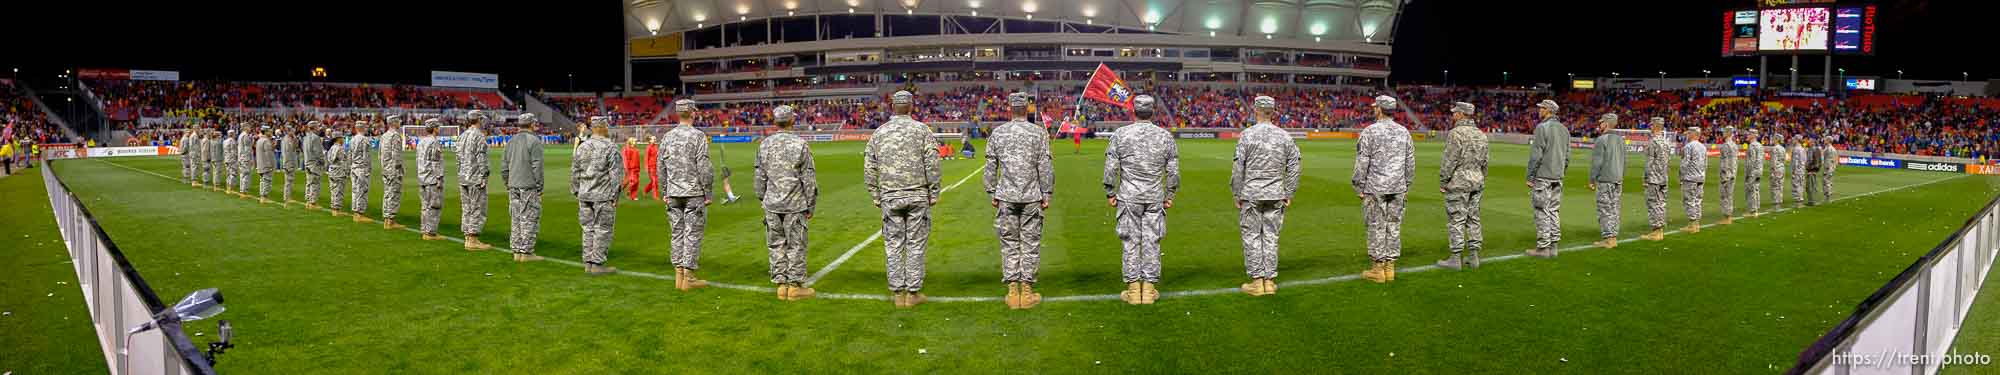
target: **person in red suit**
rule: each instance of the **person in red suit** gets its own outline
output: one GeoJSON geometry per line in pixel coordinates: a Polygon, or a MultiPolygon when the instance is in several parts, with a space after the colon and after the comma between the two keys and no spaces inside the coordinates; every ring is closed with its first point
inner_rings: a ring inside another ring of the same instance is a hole
{"type": "Polygon", "coordinates": [[[649,137],[647,141],[647,145],[645,149],[645,155],[644,168],[648,176],[648,180],[644,188],[643,192],[650,195],[654,200],[660,200],[659,191],[659,178],[656,165],[658,156],[660,152],[657,137],[649,137]]]}
{"type": "Polygon", "coordinates": [[[636,143],[636,138],[628,138],[628,141],[622,150],[622,154],[625,172],[625,176],[623,182],[623,188],[627,193],[631,200],[637,200],[640,193],[640,178],[639,169],[646,163],[641,159],[643,156],[642,151],[635,147],[636,143]]]}

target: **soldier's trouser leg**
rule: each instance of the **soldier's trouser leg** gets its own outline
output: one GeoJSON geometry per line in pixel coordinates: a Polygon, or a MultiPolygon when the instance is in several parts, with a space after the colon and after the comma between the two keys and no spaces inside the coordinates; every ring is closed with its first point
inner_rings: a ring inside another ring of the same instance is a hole
{"type": "Polygon", "coordinates": [[[1664,228],[1667,214],[1666,207],[1666,198],[1668,185],[1662,184],[1645,184],[1645,189],[1648,218],[1648,223],[1650,227],[1655,229],[1664,228]]]}
{"type": "Polygon", "coordinates": [[[1531,204],[1535,211],[1534,218],[1538,238],[1536,242],[1537,248],[1553,249],[1560,240],[1561,232],[1560,210],[1562,191],[1562,180],[1532,179],[1533,185],[1531,204]]]}
{"type": "MultiPolygon", "coordinates": [[[[606,261],[608,254],[608,247],[612,244],[615,223],[616,207],[617,199],[595,202],[579,202],[579,222],[582,228],[582,258],[585,263],[596,265],[601,265],[606,261]]],[[[434,190],[442,191],[440,187],[434,190]]],[[[433,189],[426,189],[427,193],[433,189]]]]}
{"type": "Polygon", "coordinates": [[[1366,244],[1369,257],[1376,262],[1388,262],[1397,260],[1400,256],[1400,226],[1403,219],[1405,194],[1370,194],[1363,197],[1364,220],[1366,225],[1366,244]]]}
{"type": "Polygon", "coordinates": [[[1040,203],[1020,203],[1004,202],[997,208],[994,225],[1000,244],[1003,282],[1022,282],[1033,283],[1037,282],[1040,259],[1040,244],[1044,214],[1040,203]]]}
{"type": "Polygon", "coordinates": [[[706,219],[706,197],[696,196],[692,197],[669,197],[666,210],[671,229],[670,254],[671,262],[678,268],[683,268],[692,270],[699,269],[699,260],[706,219]]]}
{"type": "Polygon", "coordinates": [[[343,176],[329,176],[327,185],[328,189],[328,203],[327,207],[331,210],[338,211],[346,207],[341,203],[343,194],[345,190],[342,185],[349,179],[343,176]]]}
{"type": "Polygon", "coordinates": [[[1596,183],[1596,204],[1598,219],[1598,223],[1600,227],[1600,238],[1616,238],[1620,230],[1622,207],[1622,183],[1596,183]]]}
{"type": "Polygon", "coordinates": [[[902,197],[884,199],[881,204],[883,218],[882,237],[885,248],[885,263],[889,289],[898,292],[916,292],[921,290],[925,271],[925,250],[930,230],[928,197],[902,197]]]}
{"type": "Polygon", "coordinates": [[[1465,250],[1478,251],[1483,248],[1483,237],[1480,213],[1483,190],[1466,193],[1449,193],[1445,194],[1446,209],[1448,217],[1448,245],[1451,252],[1457,254],[1465,250]]]}
{"type": "Polygon", "coordinates": [[[321,189],[319,175],[309,172],[304,175],[305,185],[305,189],[303,197],[306,204],[318,204],[318,196],[321,189]]]}
{"type": "Polygon", "coordinates": [[[279,192],[280,197],[279,198],[280,201],[289,201],[291,197],[290,193],[293,189],[293,183],[294,175],[293,171],[285,170],[279,172],[283,181],[281,189],[279,192]]]}
{"type": "Polygon", "coordinates": [[[1720,181],[1718,188],[1718,200],[1721,211],[1725,218],[1733,217],[1735,212],[1733,191],[1735,183],[1734,179],[1726,178],[1720,181]]]}
{"type": "Polygon", "coordinates": [[[1803,200],[1809,205],[1816,205],[1822,202],[1821,198],[1822,194],[1820,184],[1821,175],[1817,173],[1809,173],[1807,177],[1807,181],[1805,189],[1806,195],[1806,199],[1803,200]]]}
{"type": "Polygon", "coordinates": [[[1250,278],[1263,279],[1274,279],[1277,274],[1279,236],[1282,228],[1286,206],[1282,200],[1271,200],[1255,201],[1240,201],[1239,218],[1239,225],[1242,242],[1246,273],[1250,278]]]}
{"type": "Polygon", "coordinates": [[[369,197],[369,190],[372,183],[369,179],[369,174],[350,174],[350,188],[352,193],[350,197],[351,212],[358,214],[365,214],[368,207],[369,197]]]}
{"type": "Polygon", "coordinates": [[[510,245],[515,254],[533,254],[537,238],[539,220],[541,213],[541,199],[542,191],[538,189],[509,188],[510,233],[510,245]]]}
{"type": "Polygon", "coordinates": [[[1122,263],[1123,279],[1124,283],[1139,282],[1157,283],[1160,277],[1160,242],[1164,234],[1166,222],[1163,206],[1159,203],[1132,203],[1121,201],[1117,205],[1117,233],[1123,245],[1122,263]]]}
{"type": "MultiPolygon", "coordinates": [[[[420,220],[419,227],[421,232],[427,234],[437,234],[440,220],[443,201],[443,186],[439,184],[420,186],[420,220]]],[[[586,223],[585,228],[590,228],[586,223]]]]}
{"type": "Polygon", "coordinates": [[[468,236],[475,236],[481,233],[486,219],[487,197],[485,184],[476,185],[460,185],[461,191],[461,209],[462,213],[461,226],[462,234],[468,236]]]}
{"type": "Polygon", "coordinates": [[[1760,212],[1762,189],[1762,180],[1754,175],[1746,179],[1744,184],[1746,203],[1746,212],[1753,214],[1760,212]]]}
{"type": "Polygon", "coordinates": [[[1785,173],[1781,170],[1776,170],[1769,182],[1769,187],[1772,192],[1772,200],[1774,208],[1779,207],[1785,202],[1784,195],[1786,187],[1784,182],[1785,178],[1785,173]]]}
{"type": "Polygon", "coordinates": [[[246,166],[239,169],[239,189],[238,191],[246,194],[251,191],[252,181],[252,169],[246,165],[246,166]]]}
{"type": "Polygon", "coordinates": [[[1682,185],[1685,214],[1691,225],[1698,225],[1700,221],[1703,210],[1703,198],[1704,182],[1688,182],[1684,181],[1682,185]]]}
{"type": "Polygon", "coordinates": [[[268,198],[272,185],[272,172],[261,172],[259,178],[259,198],[268,198]]]}
{"type": "Polygon", "coordinates": [[[1822,203],[1826,203],[1832,201],[1835,174],[1834,171],[1834,167],[1829,167],[1826,171],[1822,173],[1821,185],[1822,203]]]}
{"type": "Polygon", "coordinates": [[[805,212],[791,213],[775,213],[767,211],[764,216],[764,222],[766,226],[766,241],[770,267],[769,271],[772,283],[802,283],[806,281],[806,250],[808,226],[805,212]]]}
{"type": "MultiPolygon", "coordinates": [[[[382,218],[386,221],[393,221],[397,216],[398,211],[400,210],[401,196],[403,188],[402,183],[402,173],[401,169],[390,170],[385,169],[382,179],[384,184],[382,210],[382,218]]],[[[539,217],[539,209],[536,216],[539,217]]]]}
{"type": "Polygon", "coordinates": [[[1801,171],[1794,175],[1791,181],[1791,196],[1795,204],[1803,204],[1806,200],[1805,192],[1806,178],[1807,176],[1801,171]]]}

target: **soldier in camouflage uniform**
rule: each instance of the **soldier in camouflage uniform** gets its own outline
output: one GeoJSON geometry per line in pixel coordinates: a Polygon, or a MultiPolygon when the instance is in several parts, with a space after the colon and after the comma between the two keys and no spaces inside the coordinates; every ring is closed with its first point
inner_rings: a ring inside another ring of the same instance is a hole
{"type": "Polygon", "coordinates": [[[223,177],[223,181],[221,191],[227,194],[236,194],[239,163],[237,163],[238,149],[235,135],[233,131],[224,135],[221,145],[222,167],[220,168],[223,177]]]}
{"type": "Polygon", "coordinates": [[[1259,95],[1252,100],[1253,114],[1256,124],[1244,130],[1239,136],[1232,164],[1231,185],[1235,205],[1239,212],[1239,226],[1243,247],[1245,267],[1250,281],[1241,285],[1240,290],[1252,296],[1275,294],[1280,237],[1287,209],[1297,190],[1301,171],[1301,153],[1289,133],[1273,124],[1277,112],[1275,98],[1259,95]]]}
{"type": "Polygon", "coordinates": [[[1592,245],[1604,248],[1615,248],[1618,243],[1618,235],[1621,222],[1622,187],[1626,156],[1623,136],[1613,132],[1618,126],[1619,116],[1613,112],[1600,116],[1599,134],[1594,141],[1587,186],[1596,193],[1596,207],[1601,239],[1592,245]]]}
{"type": "Polygon", "coordinates": [[[864,157],[864,182],[870,193],[873,204],[882,210],[883,224],[881,232],[885,248],[887,281],[896,306],[907,308],[923,303],[925,298],[921,292],[925,275],[925,255],[931,228],[929,209],[937,203],[941,189],[940,160],[934,150],[937,143],[930,127],[909,117],[913,110],[913,95],[906,91],[898,91],[891,96],[891,104],[895,114],[871,136],[864,157]]]}
{"type": "Polygon", "coordinates": [[[1123,244],[1122,259],[1123,280],[1128,286],[1119,296],[1129,304],[1153,304],[1159,295],[1155,285],[1160,277],[1160,244],[1166,230],[1166,210],[1172,207],[1180,183],[1178,153],[1172,134],[1151,122],[1156,113],[1154,97],[1140,94],[1133,99],[1135,121],[1118,129],[1107,147],[1103,181],[1109,204],[1117,209],[1117,234],[1123,244]]]}
{"type": "Polygon", "coordinates": [[[1824,159],[1825,155],[1815,142],[1819,140],[1812,138],[1807,138],[1806,142],[1801,142],[1807,155],[1805,167],[1805,199],[1806,205],[1815,206],[1821,203],[1820,181],[1825,167],[1824,159]]]}
{"type": "Polygon", "coordinates": [[[510,228],[510,247],[517,262],[541,261],[543,257],[534,254],[538,231],[538,224],[541,213],[541,200],[543,189],[543,147],[539,132],[541,125],[532,114],[522,114],[519,118],[519,128],[508,138],[501,165],[502,180],[506,183],[509,198],[510,228]]]}
{"type": "Polygon", "coordinates": [[[406,137],[402,130],[402,115],[391,115],[386,117],[381,136],[377,140],[382,173],[381,178],[383,184],[382,199],[382,223],[385,230],[403,229],[407,226],[395,222],[400,206],[403,189],[404,171],[402,153],[407,141],[406,137]]]}
{"type": "Polygon", "coordinates": [[[256,125],[245,122],[236,138],[237,178],[237,195],[243,199],[251,199],[252,176],[255,171],[255,140],[252,135],[256,125]]]}
{"type": "Polygon", "coordinates": [[[1560,209],[1563,183],[1569,155],[1569,132],[1555,116],[1560,107],[1553,100],[1543,100],[1536,105],[1544,119],[1537,127],[1531,140],[1531,151],[1527,167],[1528,176],[1527,183],[1531,190],[1531,203],[1535,211],[1534,218],[1537,230],[1536,248],[1527,252],[1528,256],[1551,258],[1557,256],[1557,247],[1561,234],[1560,209]]]}
{"type": "Polygon", "coordinates": [[[259,190],[258,199],[261,204],[268,204],[272,202],[268,197],[272,186],[272,173],[279,167],[275,152],[275,144],[270,136],[260,129],[257,134],[254,146],[255,155],[254,159],[257,172],[259,176],[259,190]]]}
{"type": "Polygon", "coordinates": [[[194,160],[193,145],[195,137],[196,128],[191,124],[188,129],[183,133],[178,142],[180,149],[181,177],[192,186],[198,185],[194,177],[194,160]]]}
{"type": "Polygon", "coordinates": [[[1792,149],[1789,154],[1792,158],[1792,207],[1806,207],[1806,166],[1812,165],[1812,148],[1806,147],[1806,134],[1792,134],[1792,149]]]}
{"type": "Polygon", "coordinates": [[[995,128],[989,136],[983,180],[985,188],[997,212],[994,225],[1000,245],[1003,281],[1009,287],[1005,301],[1010,309],[1028,309],[1038,305],[1042,298],[1033,288],[1038,279],[1044,212],[1052,197],[1054,186],[1053,160],[1048,135],[1040,126],[1027,121],[1027,107],[1033,100],[1031,95],[1017,91],[1006,97],[1011,120],[995,128]]]}
{"type": "Polygon", "coordinates": [[[350,176],[349,184],[351,192],[350,201],[352,216],[352,220],[357,223],[373,223],[374,221],[366,216],[369,200],[369,190],[372,183],[372,159],[369,151],[374,148],[373,141],[369,134],[369,123],[363,120],[356,120],[354,124],[354,133],[346,143],[347,147],[346,154],[350,176]]]}
{"type": "Polygon", "coordinates": [[[753,188],[765,212],[763,218],[772,282],[778,285],[776,293],[779,299],[793,301],[812,298],[816,293],[812,288],[802,285],[806,280],[808,225],[816,206],[818,187],[812,153],[807,143],[790,131],[796,123],[796,114],[791,106],[781,105],[773,109],[772,116],[778,131],[764,139],[756,152],[753,174],[753,188]]]}
{"type": "Polygon", "coordinates": [[[419,231],[423,240],[439,240],[444,238],[438,234],[438,229],[443,202],[443,185],[446,172],[443,165],[443,152],[444,146],[438,134],[441,121],[435,117],[423,121],[425,135],[419,139],[415,149],[415,166],[417,181],[419,185],[420,207],[419,231]]]}
{"type": "Polygon", "coordinates": [[[1746,170],[1742,176],[1746,202],[1747,217],[1759,217],[1764,169],[1764,158],[1766,153],[1759,130],[1753,128],[1748,130],[1746,138],[1750,142],[1745,148],[1746,158],[1743,165],[1746,170]]]}
{"type": "Polygon", "coordinates": [[[208,153],[205,147],[207,140],[207,130],[199,128],[190,131],[190,139],[184,147],[192,159],[191,174],[191,186],[198,189],[203,188],[207,179],[207,161],[208,153]]]}
{"type": "Polygon", "coordinates": [[[660,140],[664,144],[656,160],[656,172],[664,183],[660,190],[665,199],[666,212],[671,234],[671,260],[676,269],[676,288],[683,291],[706,287],[708,283],[696,276],[706,224],[707,206],[713,203],[712,192],[715,176],[715,169],[709,157],[709,136],[693,124],[697,104],[693,100],[683,99],[674,102],[679,124],[665,134],[660,140]]]}
{"type": "Polygon", "coordinates": [[[1719,176],[1718,193],[1718,202],[1723,216],[1717,224],[1728,225],[1733,223],[1735,209],[1734,204],[1734,197],[1736,177],[1738,166],[1737,152],[1740,148],[1736,141],[1735,136],[1736,129],[1732,127],[1725,127],[1720,130],[1724,141],[1720,147],[1718,172],[1719,176]]]}
{"type": "Polygon", "coordinates": [[[1415,166],[1414,148],[1408,130],[1392,120],[1391,114],[1398,103],[1393,97],[1377,96],[1373,105],[1376,122],[1366,127],[1360,132],[1351,181],[1354,190],[1362,202],[1366,232],[1367,252],[1372,261],[1372,268],[1362,274],[1363,278],[1380,283],[1394,281],[1395,261],[1401,256],[1400,227],[1404,215],[1408,189],[1414,180],[1415,166]]]}
{"type": "Polygon", "coordinates": [[[587,273],[593,275],[617,273],[617,268],[604,265],[608,256],[608,248],[612,245],[616,216],[617,199],[621,180],[622,156],[617,146],[611,142],[608,135],[609,126],[606,116],[595,116],[589,119],[588,132],[593,135],[586,138],[575,147],[571,170],[572,192],[579,205],[579,221],[582,231],[582,244],[581,255],[587,273]]]}
{"type": "Polygon", "coordinates": [[[318,196],[321,189],[320,181],[325,172],[325,148],[323,139],[320,134],[322,124],[318,121],[310,121],[306,127],[299,146],[301,158],[300,168],[305,172],[305,189],[303,197],[307,209],[318,210],[318,196]]]}
{"type": "Polygon", "coordinates": [[[209,136],[210,138],[205,147],[205,151],[209,153],[210,171],[210,189],[214,191],[227,192],[229,163],[227,150],[224,146],[227,142],[228,138],[222,129],[211,130],[209,136]]]}
{"type": "Polygon", "coordinates": [[[1771,177],[1769,186],[1772,191],[1774,211],[1782,207],[1785,201],[1784,194],[1788,186],[1785,181],[1790,176],[1787,172],[1787,167],[1791,162],[1791,156],[1788,148],[1785,143],[1785,137],[1777,131],[1773,131],[1771,142],[1769,146],[1770,150],[1771,177]]]}
{"type": "Polygon", "coordinates": [[[328,181],[328,209],[332,216],[351,216],[341,213],[346,206],[341,203],[343,194],[346,190],[343,188],[348,181],[351,150],[344,145],[346,138],[339,131],[329,128],[328,137],[330,144],[327,150],[325,160],[325,168],[328,181]]]}
{"type": "Polygon", "coordinates": [[[1820,197],[1822,203],[1827,203],[1832,201],[1835,172],[1839,166],[1839,151],[1834,145],[1834,135],[1829,132],[1821,140],[1819,149],[1822,154],[1822,171],[1820,197]]]}
{"type": "Polygon", "coordinates": [[[1701,227],[1700,222],[1703,209],[1703,199],[1707,165],[1706,155],[1707,147],[1699,141],[1703,135],[1699,127],[1692,127],[1684,133],[1687,140],[1681,149],[1681,182],[1685,212],[1689,224],[1682,231],[1686,233],[1698,233],[1701,227]]]}
{"type": "Polygon", "coordinates": [[[1657,241],[1664,239],[1664,230],[1667,220],[1667,196],[1669,188],[1672,158],[1675,153],[1675,147],[1669,134],[1665,132],[1666,124],[1663,117],[1651,117],[1651,125],[1650,140],[1645,152],[1646,160],[1644,182],[1648,223],[1652,231],[1639,238],[1657,241]]]}
{"type": "Polygon", "coordinates": [[[1443,194],[1447,216],[1448,245],[1451,255],[1437,262],[1438,266],[1451,269],[1478,268],[1481,262],[1480,252],[1483,247],[1483,231],[1480,211],[1489,160],[1488,138],[1476,125],[1473,119],[1477,108],[1471,103],[1455,102],[1451,110],[1454,126],[1446,136],[1440,171],[1440,190],[1443,194]]]}
{"type": "Polygon", "coordinates": [[[300,168],[301,157],[299,153],[297,130],[295,126],[285,126],[278,128],[282,135],[278,140],[278,147],[280,154],[276,170],[283,180],[282,188],[279,193],[281,206],[288,208],[293,199],[290,194],[293,190],[294,171],[300,168]]]}
{"type": "Polygon", "coordinates": [[[463,248],[470,252],[490,249],[491,245],[485,243],[478,238],[483,229],[487,214],[487,185],[490,174],[485,131],[481,128],[487,117],[482,111],[474,110],[466,114],[467,122],[456,140],[456,150],[462,214],[461,229],[465,239],[463,248]]]}

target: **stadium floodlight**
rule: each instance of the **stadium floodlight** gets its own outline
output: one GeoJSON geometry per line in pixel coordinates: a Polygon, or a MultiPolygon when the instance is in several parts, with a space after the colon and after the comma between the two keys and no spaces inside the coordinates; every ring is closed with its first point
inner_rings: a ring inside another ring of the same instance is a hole
{"type": "Polygon", "coordinates": [[[1088,18],[1086,20],[1086,24],[1089,25],[1094,25],[1094,19],[1088,18]]]}
{"type": "Polygon", "coordinates": [[[1323,23],[1317,23],[1310,26],[1308,31],[1313,35],[1318,36],[1325,34],[1327,30],[1327,26],[1323,23]]]}
{"type": "Polygon", "coordinates": [[[979,13],[978,10],[975,9],[970,11],[970,15],[976,17],[977,17],[979,13]]]}
{"type": "Polygon", "coordinates": [[[1969,81],[1969,72],[1961,72],[1963,80],[1969,81]]]}
{"type": "Polygon", "coordinates": [[[1896,70],[1896,71],[1898,75],[1898,79],[1902,79],[1904,74],[1904,71],[1900,69],[1896,70]]]}
{"type": "Polygon", "coordinates": [[[1148,24],[1155,24],[1159,23],[1161,17],[1159,13],[1155,10],[1150,10],[1143,16],[1143,21],[1148,24]]]}
{"type": "Polygon", "coordinates": [[[1026,19],[1032,20],[1034,16],[1032,13],[1028,13],[1024,15],[1026,19]]]}
{"type": "Polygon", "coordinates": [[[1622,74],[1618,72],[1612,72],[1611,75],[1615,78],[1619,77],[1622,74]]]}
{"type": "Polygon", "coordinates": [[[1704,69],[1700,71],[1702,71],[1704,75],[1704,78],[1709,78],[1712,73],[1709,69],[1704,69]]]}
{"type": "Polygon", "coordinates": [[[1033,2],[1025,2],[1021,5],[1023,13],[1032,13],[1038,11],[1038,4],[1033,2]]]}
{"type": "Polygon", "coordinates": [[[1276,32],[1278,28],[1278,21],[1274,18],[1266,18],[1260,22],[1260,31],[1266,34],[1271,34],[1276,32]]]}

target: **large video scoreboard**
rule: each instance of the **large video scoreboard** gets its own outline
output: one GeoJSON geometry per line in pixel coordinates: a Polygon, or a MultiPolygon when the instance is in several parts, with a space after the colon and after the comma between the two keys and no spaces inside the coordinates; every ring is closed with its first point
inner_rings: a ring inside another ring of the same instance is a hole
{"type": "Polygon", "coordinates": [[[1722,56],[1814,54],[1873,55],[1876,9],[1875,5],[1785,7],[1750,10],[1732,10],[1723,13],[1723,35],[1722,56]]]}

